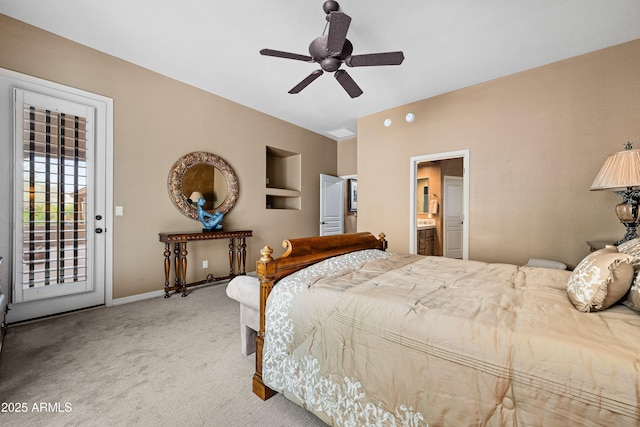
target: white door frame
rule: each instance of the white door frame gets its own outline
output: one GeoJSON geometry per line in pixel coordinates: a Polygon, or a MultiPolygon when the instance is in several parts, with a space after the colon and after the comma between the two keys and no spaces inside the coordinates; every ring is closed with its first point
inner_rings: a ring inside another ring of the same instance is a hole
{"type": "Polygon", "coordinates": [[[469,208],[470,180],[469,149],[427,155],[410,157],[410,208],[409,231],[409,253],[416,254],[417,252],[417,174],[418,164],[424,162],[461,158],[463,159],[463,201],[464,205],[463,210],[464,217],[463,230],[463,259],[469,259],[469,208]]]}
{"type": "MultiPolygon", "coordinates": [[[[113,182],[113,100],[103,96],[31,76],[5,69],[0,67],[0,98],[6,101],[0,103],[0,117],[4,125],[0,127],[0,152],[2,159],[0,167],[6,167],[10,172],[9,176],[0,176],[1,180],[8,179],[9,185],[4,189],[0,189],[0,196],[13,201],[13,159],[12,110],[13,106],[11,100],[14,87],[46,94],[47,90],[57,93],[52,96],[57,96],[61,92],[66,93],[71,100],[79,97],[91,99],[97,103],[104,129],[95,129],[103,135],[102,142],[104,146],[104,165],[107,178],[105,183],[104,218],[104,226],[106,230],[102,237],[105,241],[105,265],[103,277],[104,283],[104,300],[106,306],[111,306],[113,302],[113,182]],[[3,193],[8,190],[8,194],[3,193]]],[[[7,267],[13,266],[13,250],[15,246],[11,221],[0,221],[0,234],[11,236],[11,242],[0,248],[7,252],[7,267]]],[[[9,218],[13,217],[14,206],[12,202],[2,208],[1,213],[9,218]]],[[[7,268],[11,272],[5,272],[5,277],[0,280],[7,280],[11,284],[9,292],[13,291],[14,273],[13,268],[7,268]]],[[[10,311],[7,316],[8,322],[14,322],[22,320],[14,317],[10,311]]]]}

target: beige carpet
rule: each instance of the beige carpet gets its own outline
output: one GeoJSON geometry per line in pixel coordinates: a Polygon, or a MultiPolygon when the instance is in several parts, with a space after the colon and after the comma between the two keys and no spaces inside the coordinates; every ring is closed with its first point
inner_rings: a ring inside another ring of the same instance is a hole
{"type": "Polygon", "coordinates": [[[239,340],[239,310],[237,302],[227,298],[224,284],[194,289],[186,299],[176,295],[168,299],[158,298],[107,308],[102,308],[9,328],[0,357],[0,426],[183,426],[325,426],[318,418],[278,394],[264,403],[251,392],[251,380],[254,370],[254,358],[241,356],[239,340]],[[17,414],[16,409],[26,410],[17,414]]]}

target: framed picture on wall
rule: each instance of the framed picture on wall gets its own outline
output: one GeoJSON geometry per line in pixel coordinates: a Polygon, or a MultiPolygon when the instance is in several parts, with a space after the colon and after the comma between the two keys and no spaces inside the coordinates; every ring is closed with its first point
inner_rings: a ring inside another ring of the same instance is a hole
{"type": "Polygon", "coordinates": [[[357,211],[357,179],[348,179],[348,210],[353,212],[357,211]]]}

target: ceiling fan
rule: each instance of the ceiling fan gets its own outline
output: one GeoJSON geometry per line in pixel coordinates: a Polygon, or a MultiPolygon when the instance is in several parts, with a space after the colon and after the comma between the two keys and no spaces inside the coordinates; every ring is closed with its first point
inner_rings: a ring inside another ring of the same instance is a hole
{"type": "Polygon", "coordinates": [[[301,91],[325,72],[334,72],[334,76],[352,99],[359,96],[364,92],[345,70],[340,69],[343,62],[350,67],[389,65],[400,65],[404,59],[403,51],[388,52],[358,55],[352,55],[353,46],[346,36],[352,18],[340,11],[338,1],[325,1],[323,7],[329,27],[328,34],[324,34],[313,40],[309,46],[310,56],[269,49],[262,49],[259,54],[308,62],[316,62],[320,65],[321,69],[316,70],[291,89],[288,93],[295,94],[301,91]]]}

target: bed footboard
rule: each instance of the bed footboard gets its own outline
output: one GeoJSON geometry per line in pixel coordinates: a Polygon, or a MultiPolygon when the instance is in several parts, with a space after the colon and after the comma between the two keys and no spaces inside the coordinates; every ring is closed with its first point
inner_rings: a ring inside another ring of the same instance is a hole
{"type": "Polygon", "coordinates": [[[379,234],[379,238],[368,232],[285,240],[282,244],[286,251],[282,256],[276,259],[272,258],[273,250],[267,246],[260,250],[261,257],[257,262],[256,269],[260,283],[260,328],[256,337],[256,371],[253,377],[253,392],[265,401],[276,393],[264,384],[262,378],[262,352],[264,340],[266,302],[272,288],[279,279],[308,266],[328,258],[364,249],[375,249],[386,250],[387,244],[384,233],[379,234]]]}

